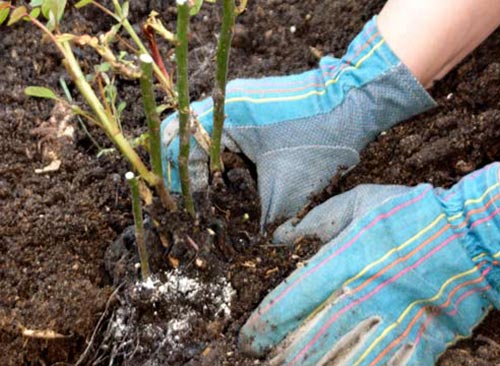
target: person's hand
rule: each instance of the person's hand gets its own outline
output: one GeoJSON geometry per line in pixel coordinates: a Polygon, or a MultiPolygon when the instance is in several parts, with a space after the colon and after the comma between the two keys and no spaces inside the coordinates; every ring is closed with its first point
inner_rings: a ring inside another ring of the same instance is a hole
{"type": "MultiPolygon", "coordinates": [[[[256,164],[262,209],[261,223],[269,222],[280,216],[289,218],[305,205],[310,194],[324,188],[339,167],[350,167],[358,162],[360,150],[380,132],[403,120],[434,106],[434,102],[406,67],[399,61],[380,35],[374,17],[352,42],[346,54],[340,59],[325,57],[321,60],[319,68],[299,75],[251,80],[236,80],[227,84],[226,118],[222,144],[229,149],[241,151],[256,164]]],[[[173,114],[162,123],[162,151],[165,171],[170,173],[164,178],[171,190],[180,192],[180,185],[177,164],[179,147],[177,114],[173,114]]],[[[206,188],[208,178],[208,155],[194,141],[190,159],[190,172],[194,191],[206,188]]],[[[192,104],[192,110],[209,133],[212,129],[212,100],[208,99],[192,104]]]]}
{"type": "Polygon", "coordinates": [[[498,259],[500,255],[500,164],[495,163],[467,176],[449,190],[435,189],[427,183],[411,188],[399,186],[360,186],[351,191],[333,198],[313,210],[297,225],[288,222],[276,231],[275,240],[290,243],[299,236],[316,233],[326,243],[319,252],[266,297],[241,330],[240,347],[247,353],[259,356],[273,348],[270,365],[305,366],[337,365],[346,366],[432,366],[449,345],[471,334],[471,329],[477,325],[492,307],[499,307],[500,271],[498,259]]]}

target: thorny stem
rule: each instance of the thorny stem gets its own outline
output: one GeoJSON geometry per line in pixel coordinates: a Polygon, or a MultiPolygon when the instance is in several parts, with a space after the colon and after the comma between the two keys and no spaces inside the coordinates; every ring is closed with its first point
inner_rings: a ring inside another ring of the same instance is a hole
{"type": "Polygon", "coordinates": [[[149,152],[151,167],[154,174],[161,178],[156,186],[157,192],[165,208],[171,211],[175,211],[176,207],[175,203],[168,193],[164,186],[162,166],[161,153],[160,128],[160,119],[157,112],[154,91],[153,92],[152,71],[153,59],[147,54],[142,54],[140,57],[141,73],[140,83],[145,113],[148,125],[149,135],[149,152]]]}
{"type": "Polygon", "coordinates": [[[138,181],[133,172],[128,172],[124,175],[129,184],[131,192],[132,204],[132,209],[134,218],[135,230],[135,234],[138,251],[141,267],[142,280],[145,281],[150,277],[150,271],[148,259],[148,255],[146,245],[144,239],[144,231],[143,220],[142,207],[140,199],[138,181]]]}
{"type": "Polygon", "coordinates": [[[223,0],[222,21],[221,31],[218,43],[217,52],[217,66],[215,80],[215,86],[213,94],[214,108],[213,119],[213,128],[210,153],[210,167],[212,174],[223,170],[220,155],[220,149],[222,132],[225,116],[225,92],[227,80],[229,58],[231,42],[234,26],[236,14],[235,7],[235,0],[223,0]]]}
{"type": "Polygon", "coordinates": [[[188,73],[188,34],[190,11],[188,3],[181,4],[177,3],[177,32],[178,42],[176,46],[177,78],[179,125],[179,130],[180,148],[178,161],[180,178],[185,207],[188,213],[193,217],[195,216],[194,204],[191,191],[188,164],[190,148],[190,117],[189,96],[188,73]]]}

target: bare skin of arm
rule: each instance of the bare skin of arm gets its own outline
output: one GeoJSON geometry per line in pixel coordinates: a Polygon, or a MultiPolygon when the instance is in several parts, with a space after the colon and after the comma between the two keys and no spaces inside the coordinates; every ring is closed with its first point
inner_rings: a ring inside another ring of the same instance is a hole
{"type": "Polygon", "coordinates": [[[379,15],[378,20],[379,30],[395,53],[425,87],[430,87],[434,81],[443,77],[455,66],[472,51],[500,25],[500,0],[389,0],[379,15]]]}

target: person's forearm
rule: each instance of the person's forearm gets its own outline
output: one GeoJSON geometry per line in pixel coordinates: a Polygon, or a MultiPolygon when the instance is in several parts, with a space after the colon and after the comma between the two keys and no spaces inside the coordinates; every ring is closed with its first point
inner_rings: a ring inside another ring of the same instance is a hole
{"type": "Polygon", "coordinates": [[[433,81],[443,77],[500,25],[500,0],[388,0],[378,18],[378,25],[380,32],[394,52],[424,86],[428,87],[432,85],[433,81]]]}

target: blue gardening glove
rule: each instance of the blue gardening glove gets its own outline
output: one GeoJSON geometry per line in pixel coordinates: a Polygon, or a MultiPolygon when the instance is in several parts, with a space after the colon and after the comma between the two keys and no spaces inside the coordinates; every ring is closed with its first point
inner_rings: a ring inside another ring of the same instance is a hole
{"type": "Polygon", "coordinates": [[[242,329],[240,335],[240,346],[248,353],[259,355],[275,347],[270,365],[333,366],[432,366],[447,347],[462,337],[466,337],[492,307],[499,307],[500,269],[497,259],[500,255],[500,164],[495,163],[464,178],[449,190],[434,189],[428,183],[411,188],[397,186],[361,186],[351,192],[335,197],[314,209],[297,226],[287,223],[276,232],[277,240],[292,240],[297,236],[317,231],[327,244],[312,258],[267,296],[242,329]]]}
{"type": "MultiPolygon", "coordinates": [[[[262,209],[261,223],[270,222],[278,217],[290,217],[305,205],[309,195],[324,188],[339,167],[349,167],[359,162],[359,152],[370,141],[382,131],[401,121],[435,106],[434,102],[405,66],[396,57],[380,35],[374,17],[353,41],[344,57],[337,59],[330,57],[323,58],[318,69],[287,77],[275,77],[253,80],[233,80],[227,87],[225,127],[223,137],[223,145],[229,149],[242,152],[256,164],[262,209]]],[[[177,114],[173,114],[162,123],[162,150],[165,172],[170,172],[170,176],[165,176],[166,184],[174,191],[181,192],[177,164],[179,147],[177,114]]],[[[206,187],[208,178],[208,156],[193,140],[193,146],[190,158],[191,180],[195,191],[206,187]]],[[[211,98],[192,104],[192,109],[208,132],[212,131],[212,103],[211,98]]]]}

